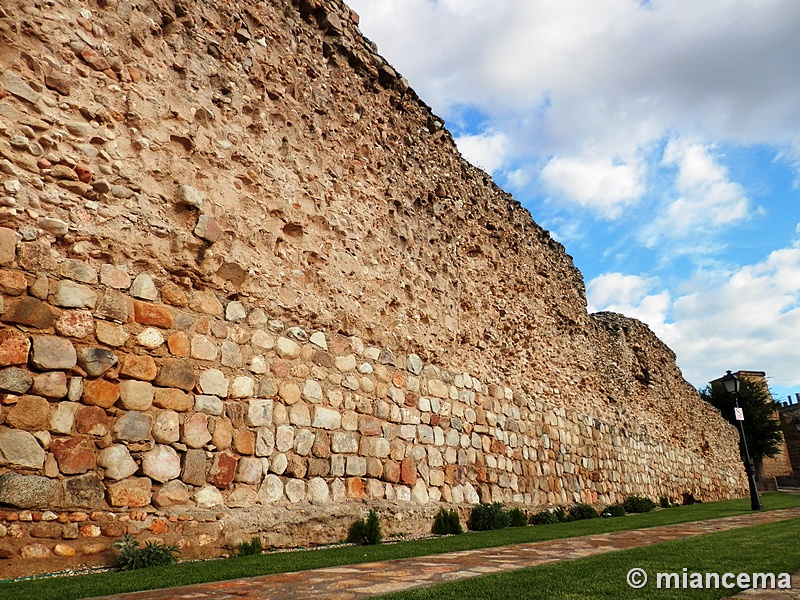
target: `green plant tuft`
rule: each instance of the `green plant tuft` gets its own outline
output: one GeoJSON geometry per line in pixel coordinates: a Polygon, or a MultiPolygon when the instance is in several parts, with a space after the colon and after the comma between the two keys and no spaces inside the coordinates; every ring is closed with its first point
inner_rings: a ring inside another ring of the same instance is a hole
{"type": "Polygon", "coordinates": [[[528,523],[535,525],[542,525],[562,523],[568,521],[568,517],[566,512],[562,505],[554,508],[541,511],[531,515],[528,523]]]}
{"type": "Polygon", "coordinates": [[[470,530],[477,531],[484,531],[502,529],[509,525],[509,517],[507,513],[500,502],[482,503],[474,506],[471,512],[467,525],[470,530]]]}
{"type": "Polygon", "coordinates": [[[623,506],[624,510],[628,513],[642,513],[652,511],[656,505],[651,499],[634,495],[629,497],[624,501],[623,506]]]}
{"type": "Polygon", "coordinates": [[[432,532],[438,535],[458,535],[463,533],[463,529],[460,520],[458,511],[441,508],[435,517],[432,532]]]}
{"type": "Polygon", "coordinates": [[[255,536],[248,542],[240,542],[232,551],[232,555],[237,557],[246,556],[259,555],[263,553],[263,547],[260,537],[255,536]]]}
{"type": "Polygon", "coordinates": [[[527,526],[528,522],[528,518],[526,514],[522,509],[515,507],[508,511],[509,525],[511,527],[516,527],[527,526]]]}
{"type": "Polygon", "coordinates": [[[599,518],[599,514],[595,508],[588,504],[580,503],[570,507],[568,515],[568,520],[572,521],[576,521],[590,519],[599,518]]]}
{"type": "Polygon", "coordinates": [[[120,551],[117,561],[117,567],[122,571],[126,571],[158,566],[170,565],[177,562],[177,556],[180,552],[177,546],[164,544],[154,541],[148,541],[144,547],[140,547],[138,541],[134,540],[130,533],[126,533],[118,540],[113,543],[112,547],[120,551]]]}
{"type": "Polygon", "coordinates": [[[620,517],[625,516],[626,512],[622,504],[614,504],[608,506],[602,511],[601,515],[603,518],[616,517],[620,517]]]}
{"type": "Polygon", "coordinates": [[[348,541],[359,545],[373,545],[380,544],[383,537],[379,516],[374,510],[370,510],[366,520],[360,518],[354,522],[350,529],[348,537],[348,541]]]}

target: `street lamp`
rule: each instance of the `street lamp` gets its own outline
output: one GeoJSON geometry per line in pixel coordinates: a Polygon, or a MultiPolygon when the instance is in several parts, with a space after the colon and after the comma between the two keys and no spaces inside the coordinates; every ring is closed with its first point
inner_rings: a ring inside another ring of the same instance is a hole
{"type": "Polygon", "coordinates": [[[744,455],[744,465],[748,480],[752,510],[762,510],[762,506],[757,489],[755,478],[755,468],[749,454],[743,425],[744,421],[744,417],[738,402],[739,378],[728,370],[725,376],[719,380],[727,393],[733,396],[735,403],[735,415],[739,428],[744,455]]]}

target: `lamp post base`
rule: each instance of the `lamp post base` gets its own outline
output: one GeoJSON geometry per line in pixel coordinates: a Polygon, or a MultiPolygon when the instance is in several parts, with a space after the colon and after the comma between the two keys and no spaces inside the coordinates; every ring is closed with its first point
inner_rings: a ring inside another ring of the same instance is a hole
{"type": "Polygon", "coordinates": [[[763,509],[760,499],[755,478],[755,468],[752,461],[745,461],[745,469],[748,479],[751,502],[751,509],[755,511],[759,511],[763,509]]]}

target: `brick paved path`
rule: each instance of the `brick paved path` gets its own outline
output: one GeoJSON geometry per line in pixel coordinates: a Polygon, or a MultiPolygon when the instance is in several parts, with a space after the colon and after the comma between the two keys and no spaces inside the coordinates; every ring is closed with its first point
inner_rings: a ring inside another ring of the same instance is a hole
{"type": "MultiPolygon", "coordinates": [[[[290,600],[305,599],[355,600],[381,594],[434,585],[439,583],[589,556],[754,525],[800,518],[800,508],[748,514],[725,518],[580,537],[442,554],[431,556],[343,566],[149,591],[108,596],[106,600],[171,600],[176,599],[207,600],[252,599],[290,600]]],[[[797,600],[800,596],[800,580],[793,578],[795,590],[790,595],[770,593],[740,595],[736,598],[759,600],[797,600]]]]}

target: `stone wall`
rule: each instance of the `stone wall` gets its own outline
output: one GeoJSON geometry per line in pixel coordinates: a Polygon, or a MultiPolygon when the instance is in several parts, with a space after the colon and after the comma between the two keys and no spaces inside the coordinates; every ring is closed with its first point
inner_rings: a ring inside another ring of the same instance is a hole
{"type": "Polygon", "coordinates": [[[587,315],[582,277],[564,250],[514,200],[461,158],[443,124],[358,32],[357,16],[337,1],[211,2],[7,1],[0,8],[0,500],[9,509],[0,514],[0,570],[45,568],[20,558],[72,554],[109,561],[108,544],[125,530],[179,543],[187,553],[213,554],[254,531],[275,545],[337,541],[366,505],[380,507],[390,532],[422,533],[440,502],[466,509],[471,502],[497,500],[533,508],[577,502],[612,503],[631,493],[716,499],[746,493],[733,429],[683,380],[672,353],[640,322],[612,314],[587,315]]]}

